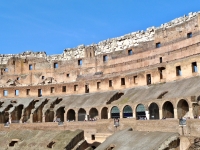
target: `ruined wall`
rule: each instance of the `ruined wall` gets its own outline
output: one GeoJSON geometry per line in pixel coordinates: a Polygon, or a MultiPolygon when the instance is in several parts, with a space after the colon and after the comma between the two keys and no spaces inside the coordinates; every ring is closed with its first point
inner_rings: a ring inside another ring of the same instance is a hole
{"type": "Polygon", "coordinates": [[[151,78],[151,84],[176,80],[198,75],[198,72],[193,73],[191,69],[191,63],[196,62],[198,69],[199,67],[200,42],[199,17],[199,13],[191,13],[187,16],[184,16],[173,20],[158,27],[153,27],[149,28],[145,31],[140,31],[128,34],[124,36],[107,40],[87,46],[82,45],[77,47],[78,48],[64,50],[63,54],[47,56],[45,52],[38,52],[36,53],[28,51],[17,55],[0,55],[1,68],[0,83],[0,95],[4,96],[4,90],[8,91],[8,97],[15,97],[38,96],[38,89],[42,89],[43,95],[66,94],[72,94],[85,93],[85,86],[87,85],[89,89],[89,92],[96,92],[106,90],[123,89],[147,84],[147,74],[150,74],[151,78]],[[176,76],[176,66],[181,66],[182,76],[176,76]],[[16,95],[13,91],[20,90],[20,94],[16,95]],[[125,84],[121,85],[121,78],[124,78],[125,84]],[[192,33],[192,37],[188,37],[188,33],[192,33]],[[28,89],[30,89],[30,93],[26,94],[28,89]],[[65,90],[63,90],[63,86],[67,86],[65,90]],[[76,90],[73,86],[77,85],[76,90]],[[113,84],[110,86],[110,80],[113,84]],[[159,42],[160,46],[156,47],[159,42]],[[53,86],[54,90],[50,91],[53,86]]]}

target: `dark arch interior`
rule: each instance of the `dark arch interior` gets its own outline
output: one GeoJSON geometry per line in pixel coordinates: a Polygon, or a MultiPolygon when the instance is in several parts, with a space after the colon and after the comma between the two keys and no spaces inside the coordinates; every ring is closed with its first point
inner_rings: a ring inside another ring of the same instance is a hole
{"type": "Polygon", "coordinates": [[[71,110],[68,110],[67,115],[67,120],[70,121],[75,121],[76,120],[75,115],[75,111],[73,109],[69,109],[71,110]]]}
{"type": "Polygon", "coordinates": [[[11,122],[14,123],[19,123],[21,118],[23,107],[23,105],[18,105],[20,106],[17,106],[13,112],[11,114],[12,119],[11,122]]]}
{"type": "Polygon", "coordinates": [[[48,100],[46,98],[36,109],[33,113],[33,122],[42,122],[43,120],[43,108],[46,103],[47,105],[48,100]]]}
{"type": "Polygon", "coordinates": [[[115,107],[112,107],[111,112],[111,118],[120,118],[120,112],[117,106],[113,106],[115,107]]]}
{"type": "Polygon", "coordinates": [[[92,118],[98,117],[98,110],[96,108],[92,108],[92,110],[91,108],[89,112],[90,118],[92,118]]]}
{"type": "Polygon", "coordinates": [[[150,114],[149,118],[152,120],[155,119],[159,119],[159,108],[157,104],[155,103],[151,103],[151,105],[149,107],[149,116],[150,114]]]}
{"type": "Polygon", "coordinates": [[[86,117],[86,111],[85,110],[81,108],[78,112],[78,121],[84,121],[86,117]]]}
{"type": "Polygon", "coordinates": [[[104,107],[101,112],[101,119],[108,119],[108,108],[106,107],[104,107]]]}
{"type": "Polygon", "coordinates": [[[64,122],[64,118],[65,108],[64,107],[60,107],[57,111],[56,114],[56,118],[57,120],[55,121],[61,122],[59,121],[64,122]]]}
{"type": "Polygon", "coordinates": [[[164,103],[163,108],[163,118],[174,118],[174,110],[173,106],[171,102],[168,101],[164,103]]]}
{"type": "Polygon", "coordinates": [[[136,119],[141,120],[147,119],[146,118],[145,108],[143,104],[139,104],[136,109],[136,119]]]}
{"type": "Polygon", "coordinates": [[[45,122],[53,122],[54,120],[54,111],[47,110],[45,113],[45,122]]]}
{"type": "Polygon", "coordinates": [[[186,100],[181,100],[178,102],[177,109],[178,117],[179,119],[185,116],[186,114],[189,110],[189,106],[186,100]]]}
{"type": "Polygon", "coordinates": [[[126,105],[123,110],[123,118],[126,118],[133,117],[133,115],[132,108],[128,105],[126,105]]]}

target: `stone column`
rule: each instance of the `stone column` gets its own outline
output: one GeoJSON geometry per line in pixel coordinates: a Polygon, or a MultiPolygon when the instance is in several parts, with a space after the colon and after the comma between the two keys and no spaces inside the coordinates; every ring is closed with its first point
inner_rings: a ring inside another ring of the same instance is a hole
{"type": "Polygon", "coordinates": [[[42,121],[44,124],[45,120],[45,114],[42,114],[42,121]]]}
{"type": "Polygon", "coordinates": [[[57,115],[55,110],[54,112],[53,123],[55,121],[56,123],[57,119],[57,115]]]}
{"type": "Polygon", "coordinates": [[[75,121],[78,121],[78,111],[75,112],[75,118],[76,116],[75,121]]]}
{"type": "Polygon", "coordinates": [[[120,110],[120,118],[123,118],[123,111],[120,110]]]}
{"type": "Polygon", "coordinates": [[[9,122],[11,125],[12,121],[12,117],[10,112],[9,114],[9,122]]]}
{"type": "Polygon", "coordinates": [[[133,118],[137,119],[136,118],[136,113],[137,112],[133,111],[133,118]]]}
{"type": "Polygon", "coordinates": [[[150,117],[149,116],[149,111],[147,111],[149,110],[145,111],[145,114],[148,121],[150,117]]]}
{"type": "Polygon", "coordinates": [[[67,111],[65,109],[64,118],[64,122],[67,122],[67,111]]]}
{"type": "Polygon", "coordinates": [[[109,109],[107,113],[108,113],[108,119],[112,118],[111,117],[110,112],[109,114],[109,109]]]}
{"type": "Polygon", "coordinates": [[[159,109],[159,119],[162,119],[163,117],[163,113],[162,109],[159,109]]]}
{"type": "Polygon", "coordinates": [[[193,111],[193,110],[190,106],[189,109],[188,115],[192,120],[194,118],[193,111]]]}
{"type": "Polygon", "coordinates": [[[177,108],[174,108],[174,118],[177,119],[178,119],[178,117],[177,108]]]}
{"type": "Polygon", "coordinates": [[[33,123],[33,114],[31,112],[30,117],[30,123],[33,123]]]}

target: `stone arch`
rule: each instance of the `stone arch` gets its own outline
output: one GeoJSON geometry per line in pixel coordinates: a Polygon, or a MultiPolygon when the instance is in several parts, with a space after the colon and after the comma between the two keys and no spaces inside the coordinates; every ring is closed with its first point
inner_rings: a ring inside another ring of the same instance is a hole
{"type": "Polygon", "coordinates": [[[43,117],[43,110],[44,106],[48,103],[48,99],[45,99],[40,106],[35,109],[33,113],[33,122],[42,122],[43,120],[42,121],[43,117]]]}
{"type": "Polygon", "coordinates": [[[99,117],[98,116],[98,110],[95,108],[91,108],[89,112],[90,119],[91,118],[99,117]]]}
{"type": "Polygon", "coordinates": [[[24,107],[22,104],[20,105],[19,105],[16,107],[15,108],[13,112],[11,114],[11,118],[12,116],[11,121],[13,123],[19,123],[22,116],[22,111],[24,107]]]}
{"type": "Polygon", "coordinates": [[[151,120],[156,119],[160,119],[159,116],[159,109],[158,105],[154,102],[150,104],[149,107],[149,119],[151,120]]]}
{"type": "Polygon", "coordinates": [[[86,118],[86,113],[85,109],[81,108],[80,108],[78,112],[78,121],[84,121],[86,118]]]}
{"type": "Polygon", "coordinates": [[[131,107],[132,106],[126,105],[123,109],[123,118],[126,118],[133,117],[133,111],[131,107]]]}
{"type": "Polygon", "coordinates": [[[185,116],[188,117],[187,113],[189,112],[189,105],[187,101],[183,99],[182,99],[178,102],[177,107],[177,114],[179,119],[185,116]]]}
{"type": "Polygon", "coordinates": [[[51,122],[55,121],[54,118],[54,111],[49,109],[45,112],[45,122],[51,122]]]}
{"type": "Polygon", "coordinates": [[[64,121],[65,107],[61,107],[57,109],[56,114],[56,121],[61,122],[59,121],[63,122],[64,122],[64,121]]]}
{"type": "Polygon", "coordinates": [[[23,109],[23,113],[22,122],[31,122],[31,120],[29,119],[33,119],[31,118],[30,117],[32,111],[35,107],[35,105],[38,101],[39,103],[39,100],[32,100],[27,107],[23,109]]]}
{"type": "Polygon", "coordinates": [[[145,106],[142,104],[138,104],[136,108],[136,119],[140,120],[140,119],[144,120],[142,119],[146,119],[146,117],[145,106]]]}
{"type": "Polygon", "coordinates": [[[75,121],[76,120],[75,111],[73,109],[69,109],[67,112],[67,120],[70,121],[75,121]]]}
{"type": "Polygon", "coordinates": [[[174,109],[173,105],[170,101],[166,101],[163,105],[162,109],[163,113],[163,118],[174,118],[174,109]]]}
{"type": "Polygon", "coordinates": [[[1,122],[0,123],[5,123],[9,122],[9,112],[8,112],[10,109],[11,108],[14,106],[11,104],[9,104],[2,113],[1,111],[0,114],[0,120],[1,122]]]}
{"type": "Polygon", "coordinates": [[[117,106],[113,106],[111,109],[111,113],[109,114],[111,114],[111,118],[120,118],[120,111],[118,107],[117,106]]]}
{"type": "Polygon", "coordinates": [[[101,111],[101,119],[108,119],[108,108],[107,107],[103,107],[101,111]]]}

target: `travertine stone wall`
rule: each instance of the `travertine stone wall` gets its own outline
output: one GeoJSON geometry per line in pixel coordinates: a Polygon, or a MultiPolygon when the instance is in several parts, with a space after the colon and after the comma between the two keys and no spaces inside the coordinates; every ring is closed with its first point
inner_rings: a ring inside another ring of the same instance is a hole
{"type": "Polygon", "coordinates": [[[73,49],[64,50],[63,54],[53,55],[48,55],[44,52],[32,52],[28,51],[20,54],[14,55],[10,54],[6,55],[0,55],[0,95],[3,96],[3,91],[8,89],[8,93],[7,97],[15,97],[14,89],[20,90],[20,94],[16,96],[25,97],[27,96],[26,89],[30,88],[29,96],[38,96],[38,89],[42,89],[43,95],[70,94],[78,94],[85,93],[85,86],[87,85],[89,89],[89,92],[96,92],[123,89],[139,86],[147,85],[147,74],[151,74],[151,84],[169,82],[199,75],[199,71],[194,73],[192,70],[191,64],[195,61],[197,70],[199,70],[200,56],[199,58],[200,51],[199,47],[200,47],[199,13],[190,13],[189,15],[178,18],[157,28],[153,27],[149,28],[145,31],[139,31],[120,37],[107,40],[87,46],[81,45],[73,49]],[[177,76],[176,71],[176,66],[181,66],[182,76],[177,76]],[[161,42],[161,47],[157,48],[155,46],[157,42],[161,42]],[[123,86],[120,82],[123,77],[126,83],[123,86]],[[66,86],[66,91],[62,93],[62,86],[66,86]],[[188,33],[193,33],[191,38],[186,37],[188,33]],[[56,92],[50,92],[51,87],[54,87],[56,92]],[[132,50],[132,55],[127,54],[129,50],[132,50]],[[79,60],[82,60],[82,65],[77,64],[79,60]],[[112,81],[112,86],[109,86],[109,81],[112,81]],[[104,56],[106,56],[106,61],[103,60],[104,56]],[[74,90],[75,85],[78,87],[74,90]],[[58,67],[54,67],[56,63],[58,67]]]}

